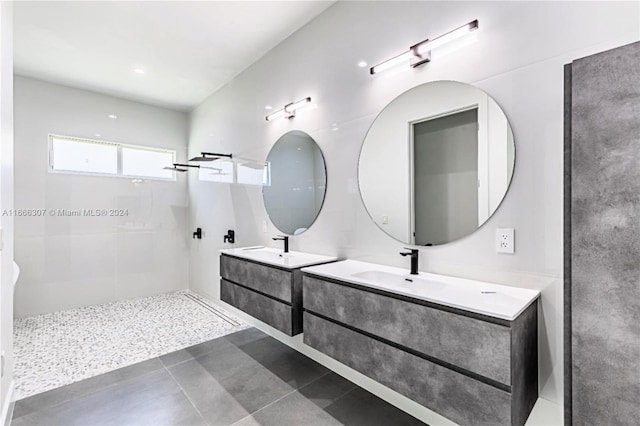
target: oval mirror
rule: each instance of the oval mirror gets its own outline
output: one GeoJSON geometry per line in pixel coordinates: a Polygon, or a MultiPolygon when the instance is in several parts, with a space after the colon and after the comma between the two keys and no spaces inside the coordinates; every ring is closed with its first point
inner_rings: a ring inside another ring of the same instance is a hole
{"type": "Polygon", "coordinates": [[[483,91],[465,83],[450,81],[436,81],[415,87],[402,94],[383,109],[368,131],[360,153],[358,178],[361,196],[371,218],[387,234],[404,243],[419,246],[444,244],[467,236],[483,225],[499,206],[507,191],[512,177],[515,158],[515,148],[512,130],[501,108],[483,91]]]}
{"type": "Polygon", "coordinates": [[[323,154],[313,138],[301,131],[290,131],[279,138],[270,151],[267,157],[267,177],[263,189],[263,198],[265,207],[272,222],[281,232],[291,235],[297,235],[308,229],[316,219],[321,209],[325,197],[326,181],[326,169],[323,154]]]}

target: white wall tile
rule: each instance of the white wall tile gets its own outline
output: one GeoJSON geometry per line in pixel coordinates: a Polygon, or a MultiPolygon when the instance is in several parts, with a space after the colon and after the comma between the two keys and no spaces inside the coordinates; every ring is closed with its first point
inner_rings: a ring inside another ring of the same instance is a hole
{"type": "MultiPolygon", "coordinates": [[[[190,113],[189,152],[216,150],[263,160],[276,140],[288,130],[302,130],[314,137],[323,152],[327,165],[327,191],[324,206],[316,222],[307,232],[290,240],[293,249],[407,267],[407,261],[396,254],[404,245],[390,238],[372,223],[360,199],[357,182],[358,155],[367,130],[381,109],[402,92],[421,83],[437,80],[456,80],[470,83],[486,91],[503,108],[515,133],[516,165],[510,190],[494,216],[476,233],[453,243],[421,250],[420,268],[424,270],[543,290],[540,324],[540,396],[562,403],[562,245],[563,65],[578,57],[637,40],[640,34],[639,5],[633,2],[338,2],[267,54],[190,113]],[[418,68],[370,76],[367,69],[357,68],[357,62],[364,59],[371,65],[392,57],[420,40],[441,34],[476,18],[481,24],[474,44],[418,68]],[[318,107],[300,111],[295,119],[264,122],[266,104],[278,107],[310,95],[318,107]],[[516,228],[516,254],[507,256],[493,251],[495,228],[499,227],[516,228]],[[331,123],[337,123],[340,131],[331,131],[331,123]]],[[[270,238],[278,232],[270,223],[268,233],[262,233],[260,222],[267,219],[259,190],[224,184],[205,184],[189,179],[191,227],[200,226],[214,236],[190,244],[190,288],[209,297],[218,297],[218,249],[224,247],[220,232],[228,226],[235,229],[238,236],[237,245],[274,245],[270,238]]]]}
{"type": "Polygon", "coordinates": [[[187,114],[22,77],[15,76],[15,127],[16,131],[15,170],[16,209],[127,209],[129,215],[122,217],[64,217],[47,215],[39,218],[16,217],[16,262],[23,268],[15,299],[15,316],[22,317],[76,307],[184,289],[188,284],[187,212],[188,204],[186,176],[174,181],[152,181],[136,184],[125,178],[86,176],[48,172],[48,133],[96,139],[95,133],[101,133],[99,139],[127,143],[174,149],[180,159],[185,159],[187,138],[187,114]],[[114,121],[106,117],[115,112],[119,118],[114,121]]]}

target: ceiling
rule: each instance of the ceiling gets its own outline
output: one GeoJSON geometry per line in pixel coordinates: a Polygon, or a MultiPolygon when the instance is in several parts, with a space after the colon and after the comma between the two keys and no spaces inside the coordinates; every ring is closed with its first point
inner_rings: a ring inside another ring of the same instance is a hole
{"type": "Polygon", "coordinates": [[[192,1],[71,2],[14,2],[14,71],[18,74],[180,110],[190,110],[293,33],[329,7],[334,1],[192,1]]]}

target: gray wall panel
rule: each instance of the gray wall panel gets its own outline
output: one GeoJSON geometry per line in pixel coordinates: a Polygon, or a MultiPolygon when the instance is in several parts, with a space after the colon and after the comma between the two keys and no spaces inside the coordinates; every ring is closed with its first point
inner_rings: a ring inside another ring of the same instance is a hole
{"type": "Polygon", "coordinates": [[[571,251],[572,405],[573,423],[583,425],[637,424],[640,414],[640,42],[574,61],[572,67],[571,247],[571,251]]]}
{"type": "Polygon", "coordinates": [[[566,425],[571,423],[572,388],[571,343],[571,226],[571,132],[571,106],[572,100],[571,94],[572,70],[571,63],[564,66],[564,186],[564,198],[563,202],[564,212],[563,230],[564,246],[563,258],[564,286],[563,342],[564,350],[564,419],[566,425]]]}

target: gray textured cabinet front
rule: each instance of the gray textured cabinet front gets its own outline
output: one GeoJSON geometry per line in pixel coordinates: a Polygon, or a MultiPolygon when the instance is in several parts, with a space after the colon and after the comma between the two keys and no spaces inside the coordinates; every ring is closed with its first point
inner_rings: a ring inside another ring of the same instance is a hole
{"type": "Polygon", "coordinates": [[[234,282],[241,284],[251,289],[265,294],[286,303],[292,303],[295,294],[293,281],[293,272],[289,270],[285,270],[259,263],[224,255],[220,257],[220,273],[222,277],[234,282]]]}
{"type": "Polygon", "coordinates": [[[304,317],[305,328],[304,343],[321,351],[358,371],[461,424],[484,425],[496,425],[508,423],[511,400],[509,393],[463,375],[365,335],[305,312],[304,317]]]}
{"type": "Polygon", "coordinates": [[[565,246],[565,318],[565,423],[577,425],[640,425],[640,122],[640,41],[577,60],[566,66],[565,83],[565,246]]]}
{"type": "Polygon", "coordinates": [[[302,277],[299,269],[287,270],[222,254],[220,258],[221,290],[221,300],[228,303],[290,336],[302,333],[302,277]]]}
{"type": "Polygon", "coordinates": [[[531,305],[513,321],[502,320],[469,313],[354,285],[307,275],[303,276],[304,342],[372,378],[460,424],[479,425],[523,425],[538,397],[537,368],[537,301],[531,305]]]}
{"type": "Polygon", "coordinates": [[[308,276],[304,276],[304,288],[308,289],[303,304],[305,309],[324,316],[332,318],[339,322],[397,343],[401,345],[509,386],[511,382],[510,357],[511,331],[508,327],[471,318],[418,304],[407,302],[382,295],[335,284],[308,276]]]}

